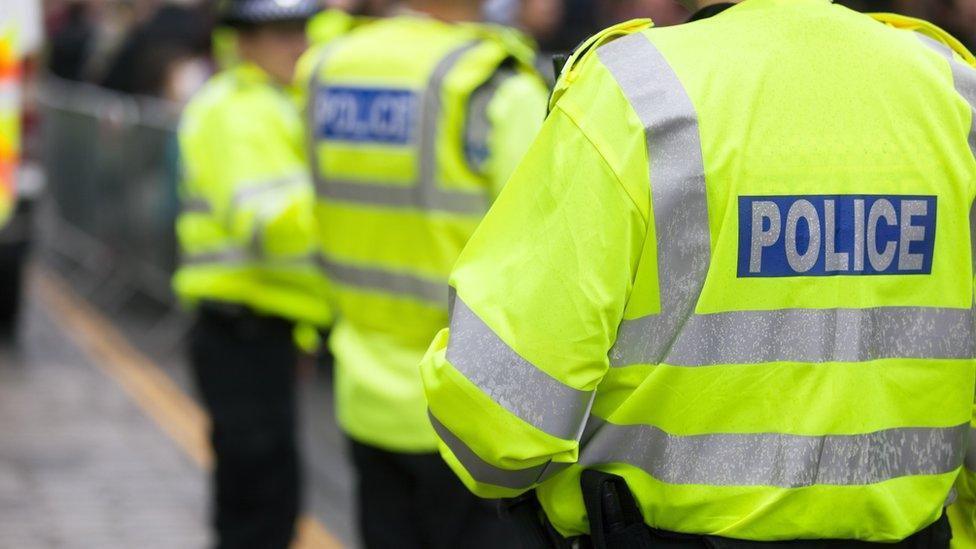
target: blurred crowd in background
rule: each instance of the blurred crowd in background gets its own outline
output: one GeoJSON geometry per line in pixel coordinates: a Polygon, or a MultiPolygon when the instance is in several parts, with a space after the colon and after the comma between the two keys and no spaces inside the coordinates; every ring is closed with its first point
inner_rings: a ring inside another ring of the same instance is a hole
{"type": "MultiPolygon", "coordinates": [[[[179,102],[186,101],[214,70],[211,55],[211,35],[215,0],[46,0],[44,18],[50,48],[45,61],[50,72],[64,79],[87,82],[120,92],[159,97],[179,102]]],[[[568,51],[590,34],[613,23],[637,17],[650,17],[660,26],[681,23],[689,15],[673,0],[489,0],[486,4],[486,18],[495,22],[519,27],[536,40],[544,52],[568,51]]],[[[864,11],[890,11],[923,17],[943,27],[972,47],[976,44],[976,0],[843,0],[839,2],[864,11]]],[[[393,0],[325,0],[328,5],[362,15],[376,15],[388,9],[393,0]]]]}

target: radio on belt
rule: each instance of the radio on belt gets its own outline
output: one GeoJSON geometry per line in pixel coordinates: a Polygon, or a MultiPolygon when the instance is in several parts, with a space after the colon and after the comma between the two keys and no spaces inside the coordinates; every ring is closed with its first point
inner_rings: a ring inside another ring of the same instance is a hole
{"type": "Polygon", "coordinates": [[[885,195],[800,195],[796,196],[740,196],[738,200],[739,238],[738,277],[775,277],[853,275],[894,275],[927,274],[931,272],[935,240],[937,201],[936,196],[885,195]]]}

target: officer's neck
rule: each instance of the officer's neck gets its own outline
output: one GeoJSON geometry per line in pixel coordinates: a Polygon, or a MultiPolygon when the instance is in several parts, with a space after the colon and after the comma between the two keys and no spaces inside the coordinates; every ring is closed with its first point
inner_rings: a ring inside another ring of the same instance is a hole
{"type": "Polygon", "coordinates": [[[406,8],[412,11],[419,12],[444,21],[451,22],[466,22],[479,21],[481,18],[479,3],[467,0],[409,0],[403,3],[406,8]]]}

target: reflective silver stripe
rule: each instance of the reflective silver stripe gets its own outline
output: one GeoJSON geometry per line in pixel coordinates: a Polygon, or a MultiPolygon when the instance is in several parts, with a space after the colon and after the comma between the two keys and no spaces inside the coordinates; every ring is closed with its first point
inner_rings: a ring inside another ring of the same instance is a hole
{"type": "Polygon", "coordinates": [[[930,37],[916,32],[917,37],[926,45],[940,54],[949,62],[955,86],[958,93],[970,104],[972,115],[971,127],[968,139],[971,150],[976,157],[976,69],[962,62],[956,58],[952,49],[930,37]]]}
{"type": "Polygon", "coordinates": [[[771,486],[794,488],[818,485],[865,485],[912,475],[932,475],[953,472],[961,466],[970,428],[968,424],[945,428],[899,428],[858,435],[807,436],[771,433],[745,434],[717,434],[682,436],[671,435],[655,427],[644,425],[622,426],[605,422],[582,451],[580,463],[584,466],[612,463],[625,463],[638,467],[657,479],[670,484],[694,484],[716,486],[771,486]]]}
{"type": "Polygon", "coordinates": [[[318,103],[318,93],[321,73],[340,41],[334,41],[321,51],[309,78],[307,93],[307,102],[305,106],[306,128],[306,144],[309,166],[317,193],[321,194],[326,187],[325,180],[320,163],[318,153],[319,142],[316,137],[316,129],[317,125],[316,114],[319,110],[318,103]]]}
{"type": "Polygon", "coordinates": [[[197,214],[209,214],[213,211],[209,201],[201,198],[194,198],[188,199],[181,200],[180,207],[180,214],[188,214],[192,213],[197,214]]]}
{"type": "Polygon", "coordinates": [[[965,467],[976,474],[976,428],[972,427],[969,430],[969,441],[965,459],[965,467]]]}
{"type": "Polygon", "coordinates": [[[954,504],[958,498],[958,494],[957,490],[954,485],[950,490],[945,502],[942,507],[947,508],[954,504]]]}
{"type": "Polygon", "coordinates": [[[183,254],[180,259],[180,265],[185,266],[218,265],[235,266],[259,264],[263,266],[273,267],[304,267],[317,265],[316,257],[312,254],[307,254],[275,258],[263,257],[257,257],[253,254],[241,249],[234,248],[222,251],[194,254],[183,254]]]}
{"type": "Polygon", "coordinates": [[[482,173],[486,158],[481,154],[488,151],[492,127],[489,117],[489,109],[499,89],[512,78],[517,76],[518,72],[510,67],[504,66],[498,70],[472,93],[468,102],[465,127],[465,155],[470,169],[476,173],[482,173]]]}
{"type": "Polygon", "coordinates": [[[291,175],[265,181],[248,183],[240,186],[241,188],[235,192],[232,198],[232,203],[236,206],[270,192],[275,192],[292,187],[297,187],[307,185],[308,181],[305,175],[291,175]]]}
{"type": "Polygon", "coordinates": [[[492,465],[483,460],[430,413],[428,413],[432,426],[438,435],[473,478],[480,483],[488,484],[513,489],[527,489],[534,485],[543,475],[548,465],[542,465],[526,469],[514,470],[503,469],[492,465]]]}
{"type": "MultiPolygon", "coordinates": [[[[270,180],[245,184],[231,197],[231,203],[234,207],[238,207],[243,203],[270,192],[274,192],[291,187],[306,185],[308,180],[305,175],[293,175],[270,180]]],[[[189,198],[181,201],[180,214],[210,214],[214,213],[214,209],[208,200],[201,198],[189,198]]]]}
{"type": "Polygon", "coordinates": [[[447,360],[464,376],[504,409],[540,430],[560,439],[579,440],[584,422],[589,413],[595,393],[575,389],[550,376],[526,360],[510,347],[463,302],[452,293],[450,339],[446,354],[447,360]]]}
{"type": "Polygon", "coordinates": [[[976,357],[976,343],[973,331],[973,311],[969,309],[910,307],[883,307],[860,309],[792,309],[769,311],[741,311],[691,316],[673,343],[667,342],[656,332],[652,316],[623,322],[618,331],[617,344],[610,355],[612,366],[664,363],[675,366],[705,366],[731,364],[754,364],[785,361],[814,363],[833,362],[860,362],[889,358],[962,359],[976,357]],[[662,359],[656,351],[663,344],[671,345],[662,359]]]}
{"type": "Polygon", "coordinates": [[[212,264],[237,265],[244,263],[256,261],[257,259],[247,252],[243,250],[234,248],[221,251],[193,254],[183,254],[180,258],[180,264],[183,266],[196,266],[212,264]]]}
{"type": "Polygon", "coordinates": [[[484,193],[448,192],[438,192],[425,194],[425,186],[414,184],[408,186],[349,181],[330,180],[318,189],[320,196],[339,201],[395,208],[414,208],[420,210],[430,209],[462,214],[483,214],[487,208],[486,199],[484,193]]]}
{"type": "MultiPolygon", "coordinates": [[[[425,196],[425,203],[437,209],[440,204],[453,203],[456,199],[451,196],[461,194],[462,200],[470,200],[471,194],[442,190],[438,184],[438,165],[437,145],[440,134],[439,129],[443,112],[444,83],[450,72],[466,54],[481,44],[480,39],[467,43],[452,52],[439,62],[432,73],[423,97],[423,111],[420,135],[419,184],[425,196]]],[[[471,204],[470,209],[457,213],[467,213],[482,216],[488,209],[488,194],[484,192],[479,203],[471,204]]]]}
{"type": "Polygon", "coordinates": [[[309,137],[310,157],[315,175],[316,188],[320,196],[338,201],[393,208],[441,211],[455,214],[481,216],[488,210],[489,196],[487,191],[463,191],[442,189],[437,179],[438,173],[437,145],[440,135],[439,128],[443,110],[444,81],[450,72],[463,57],[467,53],[479,45],[482,41],[471,41],[452,51],[439,62],[432,73],[423,94],[418,159],[419,163],[417,181],[407,186],[355,180],[334,180],[327,174],[322,173],[317,161],[317,144],[314,128],[319,75],[331,51],[324,52],[313,74],[308,111],[310,132],[309,137]]]}
{"type": "MultiPolygon", "coordinates": [[[[643,34],[638,33],[615,40],[597,50],[600,59],[615,79],[645,127],[650,172],[651,200],[655,223],[661,313],[642,320],[642,324],[653,336],[643,340],[647,345],[642,354],[652,358],[651,363],[658,363],[664,358],[671,340],[676,337],[686,319],[692,314],[704,283],[710,259],[710,237],[703,160],[697,115],[691,100],[671,66],[663,56],[643,34]]],[[[619,343],[613,352],[620,354],[630,352],[619,343]]]]}
{"type": "Polygon", "coordinates": [[[435,304],[442,307],[446,307],[448,296],[447,283],[414,275],[375,268],[349,264],[323,255],[318,261],[331,279],[340,284],[361,289],[382,292],[415,299],[435,304]]]}

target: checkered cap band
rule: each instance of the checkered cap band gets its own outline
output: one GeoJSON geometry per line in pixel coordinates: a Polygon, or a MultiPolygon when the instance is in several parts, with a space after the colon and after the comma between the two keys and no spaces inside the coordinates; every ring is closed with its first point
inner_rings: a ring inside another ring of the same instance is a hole
{"type": "Polygon", "coordinates": [[[307,19],[319,11],[319,3],[315,0],[229,0],[225,5],[221,18],[227,23],[250,23],[255,24],[307,19]]]}

